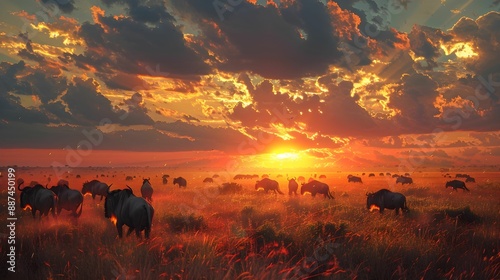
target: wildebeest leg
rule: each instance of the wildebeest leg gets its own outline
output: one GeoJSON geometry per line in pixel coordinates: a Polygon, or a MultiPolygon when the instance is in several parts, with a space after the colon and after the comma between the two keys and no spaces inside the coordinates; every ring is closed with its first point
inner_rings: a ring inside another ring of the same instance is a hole
{"type": "Polygon", "coordinates": [[[398,215],[399,213],[399,208],[395,208],[395,214],[398,215]]]}
{"type": "Polygon", "coordinates": [[[32,208],[32,215],[35,220],[36,210],[32,208]]]}
{"type": "Polygon", "coordinates": [[[379,213],[382,214],[384,211],[384,207],[380,207],[379,213]]]}
{"type": "Polygon", "coordinates": [[[116,227],[118,232],[119,238],[122,238],[123,236],[123,230],[122,228],[123,224],[117,222],[116,227]]]}
{"type": "MultiPolygon", "coordinates": [[[[92,193],[92,197],[94,201],[95,200],[96,194],[92,193]]],[[[102,197],[101,195],[101,199],[102,201],[102,197]]]]}
{"type": "Polygon", "coordinates": [[[136,237],[140,239],[141,237],[140,229],[138,228],[135,229],[136,235],[136,237]]]}
{"type": "Polygon", "coordinates": [[[133,227],[129,227],[127,234],[127,238],[134,230],[134,228],[133,227]]]}
{"type": "Polygon", "coordinates": [[[102,194],[101,197],[100,201],[102,202],[104,196],[102,194]]]}

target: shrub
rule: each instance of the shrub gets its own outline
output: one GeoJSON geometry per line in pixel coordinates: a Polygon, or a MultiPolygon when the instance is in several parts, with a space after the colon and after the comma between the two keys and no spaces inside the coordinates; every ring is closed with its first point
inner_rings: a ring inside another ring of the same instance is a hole
{"type": "Polygon", "coordinates": [[[203,216],[195,216],[193,213],[188,216],[179,214],[175,215],[166,216],[165,219],[167,223],[172,231],[177,233],[191,231],[197,231],[202,230],[207,228],[206,222],[204,220],[203,216]]]}
{"type": "Polygon", "coordinates": [[[241,192],[243,188],[242,185],[232,182],[230,183],[223,183],[222,186],[219,186],[219,193],[222,194],[234,194],[239,193],[241,192]]]}

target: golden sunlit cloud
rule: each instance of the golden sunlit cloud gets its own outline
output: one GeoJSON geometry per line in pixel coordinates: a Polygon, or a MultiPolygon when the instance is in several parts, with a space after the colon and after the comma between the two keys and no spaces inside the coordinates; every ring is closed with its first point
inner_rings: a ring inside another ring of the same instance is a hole
{"type": "Polygon", "coordinates": [[[442,45],[441,46],[446,55],[449,55],[454,53],[458,58],[470,58],[478,56],[478,55],[474,50],[470,43],[466,43],[460,42],[461,43],[456,43],[450,46],[442,45]]]}

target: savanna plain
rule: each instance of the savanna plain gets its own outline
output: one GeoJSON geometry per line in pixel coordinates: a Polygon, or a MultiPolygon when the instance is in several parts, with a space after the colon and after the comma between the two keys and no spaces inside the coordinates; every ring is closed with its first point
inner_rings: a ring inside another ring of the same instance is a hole
{"type": "MultiPolygon", "coordinates": [[[[152,205],[155,210],[150,239],[138,239],[135,234],[119,239],[114,224],[104,217],[104,200],[85,195],[82,214],[76,221],[65,209],[56,220],[51,216],[33,219],[30,212],[17,207],[16,250],[16,273],[9,273],[3,268],[0,278],[25,279],[500,279],[500,172],[468,172],[477,182],[466,184],[470,191],[446,189],[444,183],[455,178],[447,178],[443,172],[416,172],[412,174],[414,184],[401,186],[383,170],[360,172],[333,172],[317,173],[327,177],[319,180],[328,184],[335,199],[327,199],[320,195],[289,195],[287,177],[314,176],[311,172],[268,173],[270,178],[278,181],[283,195],[254,190],[256,179],[233,180],[233,176],[223,172],[195,172],[154,168],[78,168],[65,175],[72,189],[81,190],[84,182],[96,179],[112,185],[111,190],[131,187],[138,197],[143,178],[149,178],[154,189],[152,205]],[[367,209],[366,194],[384,188],[405,194],[410,212],[396,215],[394,210],[386,210],[383,214],[367,209]],[[173,178],[180,176],[187,179],[187,188],[172,185],[173,178]],[[363,183],[347,183],[347,174],[361,176],[363,183]],[[213,178],[214,183],[202,183],[206,177],[213,178]],[[162,177],[169,174],[168,183],[164,185],[162,177]],[[127,176],[136,176],[133,180],[125,180],[127,176]]],[[[16,178],[23,178],[27,184],[33,180],[50,186],[57,184],[55,178],[47,182],[53,171],[49,168],[20,168],[16,168],[16,178]]],[[[0,206],[0,223],[6,233],[7,207],[7,181],[5,177],[1,179],[0,206]]],[[[2,267],[6,267],[8,244],[4,233],[1,248],[2,267]]],[[[20,191],[16,192],[17,203],[20,191]]],[[[448,172],[454,177],[456,172],[448,172]]]]}

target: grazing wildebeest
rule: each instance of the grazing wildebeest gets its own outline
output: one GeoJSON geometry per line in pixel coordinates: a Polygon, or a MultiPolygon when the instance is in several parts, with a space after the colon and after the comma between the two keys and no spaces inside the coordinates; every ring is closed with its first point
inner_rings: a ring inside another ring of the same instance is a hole
{"type": "Polygon", "coordinates": [[[464,178],[471,177],[467,174],[461,174],[459,173],[455,175],[455,178],[464,178]]]}
{"type": "Polygon", "coordinates": [[[475,178],[471,177],[469,177],[464,181],[467,182],[475,182],[475,178]]]}
{"type": "Polygon", "coordinates": [[[470,191],[466,186],[464,182],[459,180],[452,180],[447,182],[445,188],[452,187],[456,192],[458,188],[465,190],[470,191]]]}
{"type": "Polygon", "coordinates": [[[379,173],[379,176],[384,176],[384,173],[379,173]]]}
{"type": "Polygon", "coordinates": [[[212,178],[208,177],[204,179],[203,182],[204,183],[213,183],[214,181],[212,178]]]}
{"type": "Polygon", "coordinates": [[[396,181],[396,185],[397,183],[401,183],[402,185],[407,184],[413,184],[413,182],[412,178],[403,176],[399,176],[401,177],[397,177],[396,181]]]}
{"type": "Polygon", "coordinates": [[[410,211],[409,210],[406,203],[406,198],[403,194],[390,191],[386,189],[382,189],[374,193],[367,193],[367,208],[370,209],[373,205],[379,208],[379,213],[383,213],[384,209],[395,209],[396,216],[399,212],[399,208],[404,212],[410,211]]]}
{"type": "Polygon", "coordinates": [[[110,188],[112,184],[108,186],[108,185],[104,183],[97,180],[91,180],[93,181],[83,183],[83,187],[82,190],[82,194],[85,195],[89,193],[91,194],[93,199],[98,195],[102,196],[101,197],[100,201],[101,200],[107,195],[107,190],[109,186],[110,188]]]}
{"type": "Polygon", "coordinates": [[[312,197],[315,197],[317,193],[318,194],[323,194],[325,198],[333,199],[334,198],[329,189],[328,185],[322,182],[315,180],[312,181],[305,184],[302,184],[301,189],[300,191],[302,196],[303,194],[307,192],[311,193],[312,197]]]}
{"type": "Polygon", "coordinates": [[[78,190],[70,189],[67,185],[60,181],[59,181],[58,185],[50,188],[50,190],[56,194],[58,199],[57,202],[57,214],[59,215],[63,209],[67,210],[72,212],[72,215],[76,218],[80,217],[82,213],[83,203],[83,195],[78,190]],[[77,212],[78,208],[81,209],[77,212]]]}
{"type": "Polygon", "coordinates": [[[122,229],[123,225],[127,225],[129,228],[127,236],[131,234],[135,230],[137,237],[141,237],[141,231],[145,230],[145,238],[149,238],[151,230],[153,215],[154,217],[154,208],[144,199],[134,195],[130,187],[128,189],[120,190],[116,190],[109,192],[109,187],[107,190],[107,195],[105,201],[104,210],[105,217],[114,220],[120,239],[123,235],[123,231],[122,229]]]}
{"type": "Polygon", "coordinates": [[[168,182],[169,175],[165,174],[162,176],[162,180],[163,184],[167,184],[168,182]]]}
{"type": "Polygon", "coordinates": [[[55,219],[55,213],[57,205],[57,197],[55,193],[39,184],[33,186],[21,188],[21,186],[24,182],[24,180],[20,178],[17,182],[18,184],[18,190],[21,191],[20,200],[20,207],[23,209],[31,208],[33,218],[35,219],[36,211],[40,211],[40,220],[42,215],[47,216],[50,210],[55,219]]]}
{"type": "Polygon", "coordinates": [[[412,175],[409,173],[405,173],[404,176],[406,177],[410,177],[412,175]]]}
{"type": "Polygon", "coordinates": [[[186,188],[187,187],[187,183],[186,179],[185,179],[182,177],[177,177],[179,178],[174,178],[173,182],[174,186],[176,184],[178,184],[180,189],[182,187],[186,188]]]}
{"type": "Polygon", "coordinates": [[[326,179],[326,175],[323,174],[319,176],[319,179],[326,179]]]}
{"type": "Polygon", "coordinates": [[[394,175],[393,173],[392,178],[396,178],[400,176],[401,175],[395,174],[394,175]]]}
{"type": "Polygon", "coordinates": [[[289,195],[292,195],[293,192],[296,196],[297,195],[298,185],[298,184],[295,178],[289,179],[287,177],[288,183],[289,195]]]}
{"type": "Polygon", "coordinates": [[[133,177],[131,176],[126,176],[125,180],[128,181],[132,181],[133,179],[133,177]]]}
{"type": "Polygon", "coordinates": [[[370,177],[375,177],[375,174],[373,173],[371,173],[367,176],[370,177]]]}
{"type": "Polygon", "coordinates": [[[268,174],[264,174],[260,177],[264,179],[265,178],[269,178],[269,175],[268,174]]]}
{"type": "Polygon", "coordinates": [[[352,182],[356,183],[357,182],[362,183],[362,179],[359,177],[351,175],[348,175],[348,182],[352,182]]]}
{"type": "Polygon", "coordinates": [[[257,190],[261,188],[267,193],[271,190],[272,191],[274,191],[274,193],[284,194],[284,193],[280,191],[278,182],[276,180],[268,179],[270,178],[265,178],[256,182],[255,189],[257,190]]]}
{"type": "Polygon", "coordinates": [[[152,202],[153,189],[151,183],[150,185],[149,177],[148,179],[144,179],[143,177],[143,183],[141,187],[141,194],[143,198],[150,202],[152,202]]]}

